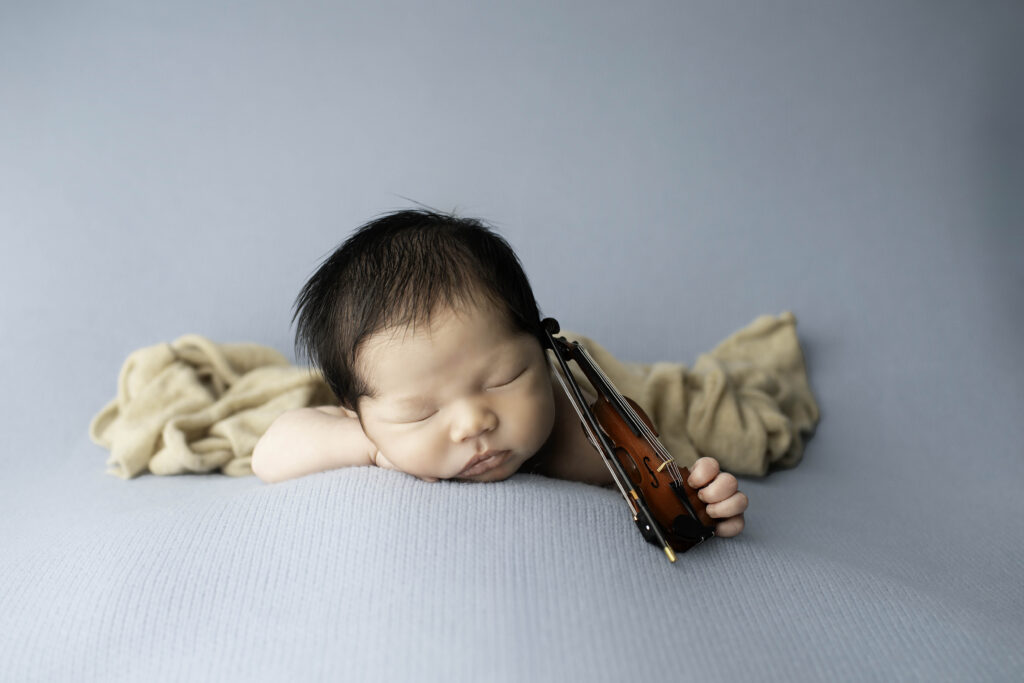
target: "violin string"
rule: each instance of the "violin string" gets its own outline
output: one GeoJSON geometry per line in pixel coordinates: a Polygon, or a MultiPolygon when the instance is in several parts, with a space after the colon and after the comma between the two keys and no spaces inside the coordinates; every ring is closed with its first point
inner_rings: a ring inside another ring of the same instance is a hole
{"type": "MultiPolygon", "coordinates": [[[[630,493],[636,498],[635,504],[622,486],[629,478],[610,448],[609,443],[593,412],[587,403],[578,384],[572,376],[566,361],[558,347],[559,343],[564,344],[578,364],[581,357],[586,356],[586,362],[590,363],[591,369],[597,368],[599,375],[604,374],[579,344],[575,342],[571,347],[566,340],[561,338],[557,342],[550,329],[545,329],[548,345],[558,360],[560,372],[556,372],[556,376],[581,420],[593,445],[603,457],[606,465],[633,515],[634,521],[640,524],[639,513],[643,513],[643,523],[657,540],[657,544],[663,547],[670,561],[675,563],[676,557],[656,518],[643,499],[634,492],[632,484],[629,484],[630,493]],[[583,355],[573,353],[574,348],[583,351],[583,355]],[[567,381],[572,383],[572,393],[566,386],[567,381]]],[[[553,321],[555,326],[557,331],[557,322],[553,321]]],[[[642,534],[645,527],[641,527],[642,534]]]]}
{"type": "MultiPolygon", "coordinates": [[[[668,470],[673,483],[679,488],[683,488],[683,477],[674,461],[674,457],[668,452],[649,426],[640,417],[629,402],[624,400],[621,394],[597,363],[593,359],[584,347],[577,342],[575,345],[595,373],[600,382],[604,383],[604,393],[610,401],[614,401],[620,414],[627,413],[634,422],[634,426],[643,432],[658,456],[662,458],[664,467],[668,470]]],[[[685,491],[676,491],[691,518],[700,522],[700,517],[686,497],[685,491]]],[[[601,388],[595,387],[600,392],[601,388]]]]}
{"type": "MultiPolygon", "coordinates": [[[[615,403],[618,410],[629,415],[635,427],[643,433],[649,444],[660,459],[664,468],[668,470],[673,482],[679,483],[681,479],[680,471],[675,465],[675,459],[666,450],[663,444],[640,417],[629,402],[620,398],[622,394],[605,374],[592,358],[588,357],[588,359],[594,367],[601,380],[612,391],[605,391],[615,403]]],[[[587,353],[586,348],[583,353],[587,353]]]]}
{"type": "Polygon", "coordinates": [[[613,399],[620,411],[628,412],[635,425],[642,431],[652,447],[661,458],[674,483],[681,484],[682,477],[672,455],[666,450],[657,437],[627,401],[620,400],[621,394],[600,367],[589,354],[585,348],[579,345],[580,350],[601,380],[611,391],[603,392],[613,399]]]}
{"type": "MultiPolygon", "coordinates": [[[[578,404],[579,399],[566,383],[567,381],[572,383],[574,389],[580,390],[579,386],[571,376],[563,379],[564,369],[560,367],[556,372],[556,377],[570,401],[590,439],[595,448],[601,454],[606,466],[612,475],[613,480],[623,496],[634,517],[639,513],[609,460],[613,456],[609,453],[605,453],[603,441],[594,431],[591,422],[593,415],[578,404]]],[[[551,347],[561,364],[566,363],[558,350],[551,347]]]]}

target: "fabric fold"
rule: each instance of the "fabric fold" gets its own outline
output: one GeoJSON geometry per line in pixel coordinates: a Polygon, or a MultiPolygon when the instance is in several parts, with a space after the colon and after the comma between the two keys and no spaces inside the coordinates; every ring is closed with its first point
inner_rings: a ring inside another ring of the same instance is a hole
{"type": "MultiPolygon", "coordinates": [[[[803,354],[796,333],[796,317],[789,311],[776,316],[762,315],[723,341],[710,352],[700,355],[692,369],[681,363],[662,362],[647,364],[621,362],[593,339],[565,331],[562,336],[582,343],[621,393],[634,399],[649,415],[659,431],[659,439],[681,464],[690,467],[701,455],[717,458],[723,470],[739,475],[762,476],[774,467],[793,467],[801,460],[806,440],[812,435],[820,418],[819,407],[809,385],[803,354]]],[[[587,383],[582,371],[572,364],[570,368],[578,382],[587,383]]]]}
{"type": "MultiPolygon", "coordinates": [[[[155,344],[130,353],[119,374],[117,396],[95,416],[88,427],[92,441],[109,449],[108,472],[128,480],[146,471],[161,475],[219,471],[232,477],[251,474],[251,454],[260,437],[280,414],[296,408],[339,403],[318,371],[293,365],[275,349],[253,343],[216,343],[197,334],[187,334],[170,343],[155,344]]],[[[761,316],[697,359],[692,369],[680,363],[661,362],[648,364],[622,362],[592,339],[563,330],[563,336],[583,344],[621,393],[634,399],[652,419],[666,448],[686,467],[703,455],[716,457],[724,470],[737,474],[762,476],[773,467],[792,467],[801,460],[806,440],[819,422],[819,407],[810,389],[793,313],[785,312],[778,316],[761,316]]],[[[580,368],[569,365],[578,382],[588,384],[580,368]]]]}
{"type": "Polygon", "coordinates": [[[117,396],[91,420],[89,431],[92,441],[109,449],[108,472],[127,480],[146,471],[162,475],[219,471],[232,476],[251,475],[251,455],[257,441],[275,419],[287,410],[337,401],[319,373],[306,368],[294,366],[280,353],[269,347],[251,343],[216,343],[199,335],[189,333],[170,343],[163,343],[139,349],[128,356],[119,375],[117,396]]]}

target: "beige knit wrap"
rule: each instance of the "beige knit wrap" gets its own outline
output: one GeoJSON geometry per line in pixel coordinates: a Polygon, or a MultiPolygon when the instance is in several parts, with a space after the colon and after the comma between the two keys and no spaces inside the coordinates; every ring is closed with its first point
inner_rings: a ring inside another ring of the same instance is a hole
{"type": "MultiPolygon", "coordinates": [[[[129,355],[119,373],[117,395],[92,420],[88,430],[92,441],[109,449],[108,472],[127,479],[146,471],[162,475],[219,471],[232,476],[251,475],[251,455],[257,441],[275,419],[286,410],[338,402],[318,372],[292,365],[276,349],[252,343],[216,343],[194,333],[170,342],[138,349],[129,355]]],[[[582,342],[622,394],[632,397],[652,418],[667,449],[687,467],[702,454],[717,457],[723,468],[736,474],[764,475],[771,466],[793,467],[802,457],[805,435],[813,431],[819,417],[818,406],[810,390],[792,313],[760,317],[699,358],[692,370],[679,363],[624,364],[594,341],[565,331],[562,336],[582,342]]]]}
{"type": "MultiPolygon", "coordinates": [[[[647,364],[621,362],[594,340],[565,331],[560,335],[582,344],[620,392],[636,401],[652,419],[659,432],[659,438],[680,464],[689,467],[700,456],[716,457],[723,469],[736,474],[762,476],[772,467],[792,467],[801,460],[806,438],[813,433],[819,419],[819,408],[809,385],[803,356],[796,333],[796,318],[791,312],[785,312],[778,316],[762,315],[706,353],[699,356],[692,370],[679,363],[662,362],[647,364]]],[[[569,366],[578,382],[587,381],[574,362],[569,366]]]]}

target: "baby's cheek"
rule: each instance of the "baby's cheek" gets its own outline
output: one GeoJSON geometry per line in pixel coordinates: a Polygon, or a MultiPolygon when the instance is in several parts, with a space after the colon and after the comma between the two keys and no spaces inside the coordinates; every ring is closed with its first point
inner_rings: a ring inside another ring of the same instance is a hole
{"type": "Polygon", "coordinates": [[[372,439],[382,453],[398,470],[418,476],[431,475],[423,470],[423,462],[422,453],[427,447],[427,443],[413,433],[403,435],[383,433],[372,439]]]}
{"type": "Polygon", "coordinates": [[[550,435],[554,425],[555,414],[553,399],[542,395],[525,402],[518,424],[522,446],[536,451],[543,445],[550,435]]]}

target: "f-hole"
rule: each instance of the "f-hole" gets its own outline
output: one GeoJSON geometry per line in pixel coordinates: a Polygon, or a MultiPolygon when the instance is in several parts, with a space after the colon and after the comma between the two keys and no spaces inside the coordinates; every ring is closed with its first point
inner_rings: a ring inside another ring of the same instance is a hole
{"type": "Polygon", "coordinates": [[[660,483],[657,476],[655,472],[651,467],[650,460],[650,456],[645,456],[643,459],[644,465],[648,472],[652,481],[651,488],[656,488],[660,487],[660,483]]]}

